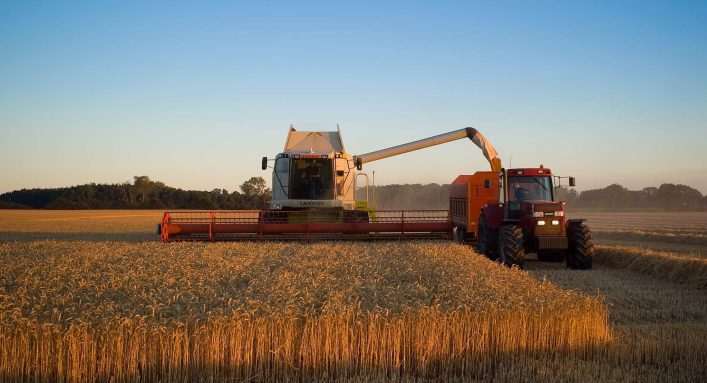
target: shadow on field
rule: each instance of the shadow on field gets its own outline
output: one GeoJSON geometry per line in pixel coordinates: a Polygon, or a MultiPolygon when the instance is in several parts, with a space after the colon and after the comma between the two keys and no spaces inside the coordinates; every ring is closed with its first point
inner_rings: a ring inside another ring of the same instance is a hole
{"type": "MultiPolygon", "coordinates": [[[[436,357],[394,362],[390,360],[386,366],[359,360],[309,364],[293,361],[254,357],[251,363],[232,363],[225,360],[215,363],[188,361],[177,365],[164,360],[164,356],[158,356],[148,360],[146,365],[129,363],[122,366],[114,366],[108,371],[101,371],[97,365],[99,360],[83,360],[89,364],[71,366],[77,370],[67,372],[50,369],[5,373],[0,373],[0,382],[54,382],[58,381],[89,382],[181,382],[201,381],[224,382],[291,382],[332,381],[364,383],[368,382],[429,383],[443,381],[447,382],[492,381],[497,379],[501,381],[551,381],[566,382],[567,378],[560,373],[564,365],[579,362],[606,362],[606,356],[615,347],[612,343],[601,346],[581,347],[576,349],[492,351],[467,351],[455,356],[436,357]],[[90,367],[90,373],[82,368],[90,367]]],[[[591,380],[597,374],[593,372],[574,381],[591,380]]]]}
{"type": "Polygon", "coordinates": [[[534,254],[532,255],[527,255],[524,262],[524,270],[565,270],[563,269],[571,270],[566,266],[566,262],[564,260],[555,262],[543,261],[538,261],[534,254]]]}
{"type": "Polygon", "coordinates": [[[142,232],[26,232],[4,231],[0,233],[0,241],[4,242],[17,241],[24,242],[28,241],[45,240],[80,241],[98,242],[109,241],[142,242],[148,242],[161,241],[160,236],[154,233],[142,232]]]}

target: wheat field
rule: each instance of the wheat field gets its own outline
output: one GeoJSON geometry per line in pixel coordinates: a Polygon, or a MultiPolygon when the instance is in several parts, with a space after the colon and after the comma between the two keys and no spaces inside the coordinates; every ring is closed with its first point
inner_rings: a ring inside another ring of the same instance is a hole
{"type": "MultiPolygon", "coordinates": [[[[527,271],[504,268],[478,255],[471,248],[446,242],[323,243],[160,243],[152,232],[161,214],[153,211],[0,211],[0,381],[62,381],[73,382],[172,381],[249,382],[300,381],[559,381],[702,381],[707,365],[707,301],[701,245],[652,239],[636,247],[634,236],[622,244],[600,245],[593,271],[566,270],[563,264],[527,261],[527,271]],[[653,250],[649,247],[660,243],[668,249],[653,250]],[[678,245],[689,246],[689,250],[671,251],[678,245]]],[[[669,232],[671,227],[651,228],[636,226],[636,231],[669,232]]]]}

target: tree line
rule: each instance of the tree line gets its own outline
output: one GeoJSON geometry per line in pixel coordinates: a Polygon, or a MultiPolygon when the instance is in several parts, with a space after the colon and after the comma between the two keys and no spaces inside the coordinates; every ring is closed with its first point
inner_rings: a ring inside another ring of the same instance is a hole
{"type": "Polygon", "coordinates": [[[586,190],[580,193],[573,189],[567,189],[561,188],[558,193],[558,197],[569,205],[578,208],[616,210],[650,210],[673,211],[707,211],[707,196],[702,195],[700,191],[686,185],[665,183],[657,187],[647,187],[640,190],[630,190],[618,184],[613,184],[601,189],[586,190]]]}
{"type": "Polygon", "coordinates": [[[170,187],[159,181],[152,181],[148,176],[135,176],[133,183],[128,182],[117,184],[90,184],[61,188],[46,188],[26,189],[0,194],[0,208],[11,209],[29,208],[40,209],[265,209],[271,198],[271,192],[262,177],[252,177],[240,186],[240,191],[229,192],[225,189],[215,189],[211,191],[202,191],[186,190],[170,187]]]}
{"type": "MultiPolygon", "coordinates": [[[[649,187],[639,190],[630,190],[618,184],[613,184],[604,188],[588,190],[580,192],[573,189],[562,187],[556,189],[556,200],[566,202],[570,208],[579,209],[614,210],[648,210],[671,211],[707,211],[707,196],[703,196],[701,192],[687,185],[665,183],[657,187],[649,187]]],[[[401,184],[375,186],[375,200],[378,210],[444,209],[449,209],[449,185],[429,184],[401,184]]]]}
{"type": "MultiPolygon", "coordinates": [[[[266,209],[272,194],[263,177],[252,177],[240,186],[240,191],[229,192],[223,188],[210,191],[184,190],[167,186],[162,182],[150,180],[148,176],[135,176],[134,181],[117,184],[89,184],[62,188],[26,189],[0,194],[0,209],[32,208],[37,209],[266,209]]],[[[707,211],[707,196],[703,196],[701,192],[687,185],[665,183],[657,187],[649,187],[639,190],[630,190],[616,183],[604,188],[579,192],[574,189],[558,188],[556,194],[557,200],[564,201],[572,208],[609,210],[707,211]]],[[[376,208],[384,210],[449,209],[449,184],[427,184],[397,184],[377,186],[369,191],[369,199],[376,202],[376,208]]],[[[363,199],[366,195],[359,189],[358,198],[363,199]]]]}

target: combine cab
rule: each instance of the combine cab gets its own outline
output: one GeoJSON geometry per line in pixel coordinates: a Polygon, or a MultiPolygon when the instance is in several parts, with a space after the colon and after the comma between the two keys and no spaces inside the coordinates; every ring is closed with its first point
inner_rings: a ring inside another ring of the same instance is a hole
{"type": "MultiPolygon", "coordinates": [[[[475,241],[479,251],[492,259],[500,261],[508,265],[517,265],[522,267],[526,253],[536,253],[540,261],[559,261],[566,260],[568,266],[577,269],[591,269],[594,248],[592,236],[583,219],[566,219],[564,203],[555,201],[555,188],[552,181],[559,178],[552,175],[551,170],[542,166],[538,168],[502,169],[500,173],[492,172],[477,172],[472,175],[463,175],[454,180],[450,192],[450,208],[454,229],[454,237],[458,242],[475,241]]],[[[575,185],[574,178],[570,176],[570,187],[575,185]]]]}
{"type": "MultiPolygon", "coordinates": [[[[355,197],[356,188],[368,188],[367,177],[362,173],[356,174],[352,157],[345,151],[340,129],[335,132],[298,131],[290,127],[284,150],[273,159],[273,170],[272,175],[273,195],[270,207],[271,211],[310,210],[314,209],[352,212],[358,209],[364,213],[347,213],[346,216],[367,216],[368,201],[359,201],[358,206],[355,197]],[[364,185],[356,185],[357,178],[366,181],[364,185]]],[[[265,156],[262,161],[262,169],[267,170],[269,160],[265,156]]]]}

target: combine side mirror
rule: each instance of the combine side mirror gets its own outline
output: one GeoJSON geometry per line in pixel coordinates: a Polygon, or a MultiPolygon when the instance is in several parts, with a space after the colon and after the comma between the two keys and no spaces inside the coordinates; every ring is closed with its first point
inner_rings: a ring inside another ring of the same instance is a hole
{"type": "Polygon", "coordinates": [[[263,157],[262,160],[262,170],[266,170],[267,168],[267,159],[268,161],[267,157],[263,157]]]}
{"type": "Polygon", "coordinates": [[[573,177],[569,177],[569,186],[574,187],[576,185],[575,178],[573,177]]]}
{"type": "Polygon", "coordinates": [[[486,189],[490,188],[490,181],[489,179],[485,179],[484,182],[484,188],[486,188],[486,189]]]}

